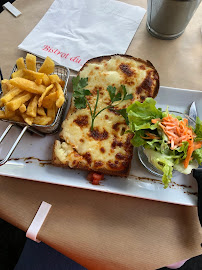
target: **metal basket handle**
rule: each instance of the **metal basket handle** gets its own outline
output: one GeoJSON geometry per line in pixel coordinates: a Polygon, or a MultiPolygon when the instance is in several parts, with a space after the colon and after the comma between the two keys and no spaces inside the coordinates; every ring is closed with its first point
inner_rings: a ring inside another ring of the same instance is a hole
{"type": "MultiPolygon", "coordinates": [[[[4,159],[0,161],[0,166],[1,166],[6,163],[14,151],[21,139],[26,131],[28,127],[29,126],[25,126],[22,130],[21,132],[12,146],[4,159]]],[[[1,143],[8,133],[14,124],[9,124],[9,125],[3,133],[1,137],[0,138],[0,143],[1,143]]]]}

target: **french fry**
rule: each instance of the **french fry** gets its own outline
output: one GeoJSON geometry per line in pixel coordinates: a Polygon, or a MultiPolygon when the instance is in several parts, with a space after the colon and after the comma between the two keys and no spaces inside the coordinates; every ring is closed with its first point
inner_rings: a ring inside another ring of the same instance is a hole
{"type": "Polygon", "coordinates": [[[57,81],[56,83],[55,83],[58,94],[58,98],[56,102],[56,106],[59,108],[62,106],[65,100],[64,93],[61,86],[57,81]]]}
{"type": "Polygon", "coordinates": [[[10,101],[16,96],[22,92],[24,91],[19,88],[15,87],[12,89],[4,95],[2,97],[0,100],[3,104],[5,104],[10,101]]]}
{"type": "Polygon", "coordinates": [[[39,107],[38,109],[37,107],[37,114],[40,116],[46,116],[46,113],[43,107],[39,107]]]}
{"type": "Polygon", "coordinates": [[[51,93],[48,95],[43,99],[42,106],[45,108],[51,108],[56,101],[58,97],[58,93],[56,92],[52,92],[54,93],[51,93]]]}
{"type": "Polygon", "coordinates": [[[54,86],[52,83],[50,86],[48,86],[41,96],[38,101],[38,107],[41,107],[42,103],[44,98],[48,93],[54,86]]]}
{"type": "Polygon", "coordinates": [[[19,107],[27,101],[31,99],[33,95],[30,93],[25,92],[21,93],[17,96],[16,96],[10,101],[6,104],[7,108],[12,111],[16,111],[19,107]]]}
{"type": "Polygon", "coordinates": [[[8,119],[16,122],[23,122],[23,118],[22,117],[18,115],[15,115],[11,117],[8,119]]]}
{"type": "Polygon", "coordinates": [[[42,79],[36,79],[35,82],[37,85],[41,85],[42,83],[42,79]]]}
{"type": "Polygon", "coordinates": [[[2,91],[4,95],[14,87],[15,86],[11,85],[9,80],[5,79],[1,81],[2,91]]]}
{"type": "Polygon", "coordinates": [[[7,106],[4,107],[5,111],[5,118],[11,119],[10,118],[15,116],[15,112],[10,110],[7,106]]]}
{"type": "Polygon", "coordinates": [[[19,108],[20,113],[22,113],[26,112],[26,108],[25,104],[22,104],[19,108]]]}
{"type": "Polygon", "coordinates": [[[18,70],[26,68],[25,67],[25,65],[23,57],[19,57],[21,58],[18,58],[16,62],[17,68],[18,70]]]}
{"type": "Polygon", "coordinates": [[[32,125],[34,118],[29,116],[25,113],[23,113],[21,114],[24,120],[28,125],[32,125]]]}
{"type": "Polygon", "coordinates": [[[0,119],[5,119],[5,112],[1,110],[0,111],[0,119]]]}
{"type": "Polygon", "coordinates": [[[53,122],[55,118],[57,110],[55,105],[55,103],[52,107],[47,109],[47,116],[51,118],[51,122],[53,122]]]}
{"type": "Polygon", "coordinates": [[[24,76],[23,76],[24,78],[29,80],[34,81],[37,79],[42,79],[44,75],[44,73],[35,72],[35,71],[27,69],[23,69],[24,76]]]}
{"type": "Polygon", "coordinates": [[[27,115],[32,117],[36,117],[37,111],[37,105],[39,97],[38,95],[35,95],[31,100],[29,103],[29,105],[27,107],[26,113],[27,115]]]}
{"type": "Polygon", "coordinates": [[[1,85],[3,93],[4,92],[8,92],[8,88],[7,90],[8,87],[8,84],[10,84],[9,80],[5,79],[4,79],[2,80],[1,81],[1,85]]]}
{"type": "Polygon", "coordinates": [[[34,82],[23,78],[13,78],[15,79],[11,79],[10,82],[13,85],[20,88],[21,89],[26,90],[28,92],[36,94],[40,94],[39,95],[43,93],[46,89],[47,88],[43,85],[38,85],[34,82]]]}
{"type": "Polygon", "coordinates": [[[60,82],[59,82],[62,88],[63,89],[65,85],[65,81],[61,79],[60,82]]]}
{"type": "Polygon", "coordinates": [[[48,76],[52,84],[53,83],[58,82],[58,84],[61,80],[57,74],[53,74],[48,76]]]}
{"type": "Polygon", "coordinates": [[[55,93],[56,92],[57,93],[57,97],[58,97],[58,93],[56,89],[55,84],[54,87],[50,90],[49,94],[55,93]]]}
{"type": "Polygon", "coordinates": [[[20,69],[12,73],[11,78],[21,77],[21,79],[24,75],[24,73],[23,69],[20,69]]]}
{"type": "Polygon", "coordinates": [[[43,74],[45,75],[43,76],[42,81],[45,86],[49,86],[51,83],[51,82],[47,74],[43,74]]]}
{"type": "Polygon", "coordinates": [[[55,66],[54,62],[51,58],[47,56],[40,69],[39,68],[39,72],[47,74],[47,75],[53,73],[54,71],[55,66]]]}
{"type": "Polygon", "coordinates": [[[31,54],[27,53],[26,58],[26,63],[27,69],[34,71],[36,71],[36,56],[35,56],[31,54]]]}
{"type": "Polygon", "coordinates": [[[45,116],[36,116],[34,119],[33,123],[39,125],[46,125],[53,119],[51,117],[45,116]]]}

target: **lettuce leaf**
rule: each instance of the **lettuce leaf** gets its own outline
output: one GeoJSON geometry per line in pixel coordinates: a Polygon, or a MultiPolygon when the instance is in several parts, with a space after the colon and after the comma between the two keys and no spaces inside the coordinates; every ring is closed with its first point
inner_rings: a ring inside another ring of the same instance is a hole
{"type": "Polygon", "coordinates": [[[162,172],[163,170],[163,174],[162,181],[164,184],[164,185],[165,190],[168,186],[168,185],[171,181],[172,177],[173,167],[170,166],[166,164],[163,166],[162,172]]]}
{"type": "Polygon", "coordinates": [[[187,168],[185,168],[183,162],[178,163],[180,164],[175,164],[174,167],[175,170],[179,171],[179,172],[187,175],[191,173],[192,169],[194,169],[198,168],[198,164],[196,160],[193,161],[189,164],[187,168]]]}
{"type": "Polygon", "coordinates": [[[149,129],[153,130],[157,128],[158,124],[153,124],[151,123],[151,119],[160,118],[162,118],[162,113],[161,109],[157,109],[155,105],[156,105],[156,101],[154,99],[150,98],[146,98],[146,99],[142,104],[138,101],[136,101],[127,108],[128,117],[129,121],[129,128],[133,131],[137,131],[143,129],[149,129]]]}
{"type": "Polygon", "coordinates": [[[202,162],[202,148],[198,149],[196,149],[193,153],[194,160],[195,158],[200,166],[202,162]]]}
{"type": "Polygon", "coordinates": [[[171,157],[160,153],[151,149],[146,148],[145,150],[144,148],[144,152],[148,158],[149,162],[155,166],[158,169],[163,172],[163,173],[162,181],[164,185],[164,188],[167,188],[170,181],[171,181],[173,168],[174,167],[174,163],[171,157]]]}
{"type": "Polygon", "coordinates": [[[145,134],[144,130],[139,130],[136,132],[135,133],[131,141],[131,144],[132,142],[133,146],[138,147],[143,145],[147,142],[141,137],[144,137],[144,132],[145,134]]]}
{"type": "Polygon", "coordinates": [[[196,126],[194,131],[197,136],[198,137],[194,140],[197,141],[202,141],[202,122],[199,118],[198,116],[196,119],[196,126]]]}

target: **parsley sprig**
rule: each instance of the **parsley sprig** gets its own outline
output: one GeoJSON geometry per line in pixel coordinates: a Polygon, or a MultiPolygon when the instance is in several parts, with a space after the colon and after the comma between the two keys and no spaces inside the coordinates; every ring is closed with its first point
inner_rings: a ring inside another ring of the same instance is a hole
{"type": "Polygon", "coordinates": [[[87,104],[89,108],[91,116],[91,131],[93,131],[95,118],[103,111],[107,109],[111,109],[123,116],[126,121],[127,125],[128,123],[128,119],[126,111],[126,109],[116,109],[115,106],[118,106],[121,102],[125,100],[129,100],[133,98],[133,94],[127,94],[126,86],[122,85],[121,86],[119,90],[115,87],[110,85],[107,88],[110,98],[111,101],[109,105],[105,107],[98,112],[97,113],[97,108],[99,97],[99,92],[97,89],[97,93],[96,102],[93,110],[86,96],[92,95],[90,91],[84,88],[88,85],[88,78],[80,78],[79,76],[75,77],[74,77],[72,82],[73,84],[73,90],[74,104],[77,109],[81,109],[86,108],[87,104]]]}

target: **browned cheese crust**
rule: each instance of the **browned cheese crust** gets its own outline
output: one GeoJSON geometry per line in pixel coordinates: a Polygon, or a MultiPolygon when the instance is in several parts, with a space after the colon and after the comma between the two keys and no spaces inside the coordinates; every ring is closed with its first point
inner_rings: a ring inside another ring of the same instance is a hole
{"type": "MultiPolygon", "coordinates": [[[[112,110],[105,110],[96,117],[94,124],[94,130],[90,131],[91,121],[91,116],[88,106],[84,109],[76,109],[74,105],[74,100],[72,99],[70,108],[68,112],[67,116],[62,125],[62,130],[60,134],[60,140],[56,140],[54,145],[52,163],[57,166],[67,167],[92,171],[102,172],[106,174],[122,176],[127,176],[132,158],[133,148],[130,142],[132,135],[128,133],[124,133],[127,128],[124,118],[120,115],[112,110]]],[[[147,96],[155,98],[159,89],[159,76],[153,65],[147,61],[127,55],[113,55],[111,56],[105,56],[94,58],[86,62],[79,73],[80,78],[84,78],[88,77],[88,84],[85,88],[90,90],[92,95],[87,97],[89,104],[94,108],[96,98],[97,90],[99,90],[99,98],[97,111],[99,111],[111,103],[108,91],[106,90],[109,85],[115,86],[118,90],[121,85],[125,85],[128,93],[133,94],[133,99],[124,101],[115,108],[122,109],[127,107],[136,100],[143,102],[147,96]]]]}

